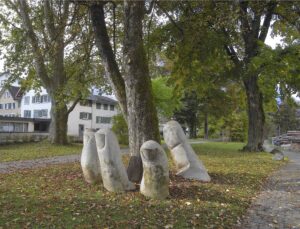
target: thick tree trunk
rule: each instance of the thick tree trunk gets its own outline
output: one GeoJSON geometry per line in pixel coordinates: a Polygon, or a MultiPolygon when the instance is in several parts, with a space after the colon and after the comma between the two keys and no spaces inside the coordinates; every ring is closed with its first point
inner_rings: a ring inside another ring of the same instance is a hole
{"type": "Polygon", "coordinates": [[[52,144],[59,144],[64,145],[68,143],[67,134],[68,113],[67,106],[65,105],[57,105],[53,97],[52,98],[51,116],[51,120],[49,132],[49,139],[52,144]]]}
{"type": "Polygon", "coordinates": [[[208,115],[209,114],[205,113],[204,126],[204,138],[207,139],[208,139],[209,134],[208,131],[209,131],[208,126],[208,115]]]}
{"type": "Polygon", "coordinates": [[[263,107],[263,96],[258,86],[258,78],[255,74],[254,76],[250,76],[245,79],[244,82],[247,97],[248,113],[248,141],[246,145],[243,150],[246,151],[255,152],[262,151],[263,138],[265,119],[263,107]]]}
{"type": "Polygon", "coordinates": [[[95,33],[96,40],[96,44],[98,48],[108,76],[112,85],[113,90],[116,95],[128,125],[129,135],[129,142],[131,157],[127,171],[129,179],[134,182],[139,182],[142,177],[142,163],[140,155],[140,148],[143,143],[148,140],[160,141],[158,126],[158,121],[156,111],[153,100],[150,77],[144,50],[143,39],[142,22],[144,14],[144,1],[124,1],[124,28],[125,32],[124,41],[124,76],[122,77],[117,63],[113,54],[112,48],[110,44],[105,23],[105,18],[103,7],[105,2],[95,4],[90,7],[91,17],[95,33]]]}
{"type": "Polygon", "coordinates": [[[131,157],[127,171],[129,179],[134,182],[140,182],[143,170],[140,154],[140,147],[145,141],[150,140],[160,141],[158,126],[158,120],[153,98],[150,77],[146,57],[144,50],[143,39],[142,22],[144,14],[144,1],[125,1],[124,5],[125,17],[125,22],[124,27],[125,31],[124,44],[124,57],[125,61],[124,70],[124,76],[127,104],[127,110],[128,114],[127,118],[129,133],[129,142],[131,157]]]}

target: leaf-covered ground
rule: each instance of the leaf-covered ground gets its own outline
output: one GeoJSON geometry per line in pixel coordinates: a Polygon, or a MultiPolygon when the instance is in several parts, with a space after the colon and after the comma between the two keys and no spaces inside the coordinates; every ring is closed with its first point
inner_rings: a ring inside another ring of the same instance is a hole
{"type": "Polygon", "coordinates": [[[57,156],[76,154],[80,153],[82,149],[82,144],[71,144],[64,146],[55,145],[51,145],[48,141],[41,141],[43,142],[27,143],[21,143],[5,145],[0,145],[0,162],[14,161],[23,160],[27,160],[41,158],[57,156]]]}
{"type": "Polygon", "coordinates": [[[207,143],[194,146],[207,168],[212,178],[212,182],[206,184],[194,181],[185,180],[175,176],[171,172],[170,198],[162,201],[150,200],[141,195],[138,191],[119,194],[110,193],[105,190],[102,185],[93,186],[85,184],[79,164],[58,165],[40,169],[26,170],[11,174],[0,174],[0,228],[142,228],[232,228],[244,213],[250,203],[251,199],[257,193],[268,174],[285,162],[276,162],[271,159],[271,155],[264,153],[244,153],[237,151],[243,145],[235,143],[207,143]]]}

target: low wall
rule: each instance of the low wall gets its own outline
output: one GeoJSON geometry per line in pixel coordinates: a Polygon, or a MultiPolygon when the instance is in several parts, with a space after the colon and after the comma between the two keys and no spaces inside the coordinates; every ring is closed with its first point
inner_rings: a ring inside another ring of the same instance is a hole
{"type": "Polygon", "coordinates": [[[18,132],[12,133],[6,133],[1,132],[0,135],[0,144],[20,143],[23,142],[37,142],[42,140],[48,138],[49,133],[35,133],[29,132],[23,133],[25,132],[16,133],[18,132]]]}

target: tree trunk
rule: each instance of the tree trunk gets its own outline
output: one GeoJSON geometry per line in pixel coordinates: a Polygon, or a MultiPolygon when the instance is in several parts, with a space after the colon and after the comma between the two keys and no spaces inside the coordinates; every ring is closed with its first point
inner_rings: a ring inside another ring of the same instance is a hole
{"type": "Polygon", "coordinates": [[[258,76],[254,75],[255,76],[250,76],[245,79],[244,82],[247,97],[248,113],[248,141],[246,145],[243,150],[246,151],[255,152],[262,151],[263,138],[265,119],[263,107],[263,96],[258,86],[258,76]]]}
{"type": "Polygon", "coordinates": [[[208,115],[209,114],[205,113],[204,126],[204,138],[207,139],[208,139],[209,134],[208,131],[209,131],[208,126],[208,115]]]}
{"type": "Polygon", "coordinates": [[[57,105],[54,98],[52,97],[51,117],[51,120],[49,132],[49,139],[52,144],[59,144],[64,145],[68,143],[67,134],[67,129],[68,117],[67,106],[65,105],[57,105]]]}
{"type": "Polygon", "coordinates": [[[144,13],[144,1],[125,1],[124,5],[125,19],[124,28],[125,32],[124,43],[124,57],[125,61],[124,70],[124,77],[127,102],[127,110],[128,114],[127,118],[129,134],[129,142],[131,157],[127,170],[129,179],[134,182],[140,182],[143,170],[140,154],[140,148],[143,143],[148,140],[154,140],[160,142],[160,137],[158,127],[158,120],[153,98],[150,77],[145,53],[144,49],[142,24],[144,13]]]}

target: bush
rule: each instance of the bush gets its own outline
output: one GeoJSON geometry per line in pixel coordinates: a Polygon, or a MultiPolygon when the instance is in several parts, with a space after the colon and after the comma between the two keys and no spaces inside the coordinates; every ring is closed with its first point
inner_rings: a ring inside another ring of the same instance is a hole
{"type": "Polygon", "coordinates": [[[122,114],[120,114],[115,116],[114,116],[112,121],[113,121],[112,131],[115,133],[118,139],[119,143],[124,145],[128,145],[128,129],[127,124],[122,114]]]}

